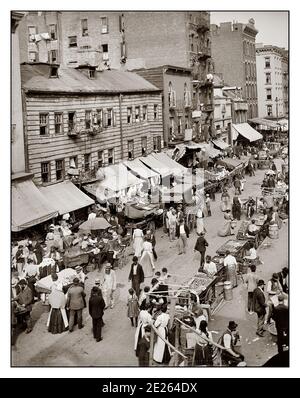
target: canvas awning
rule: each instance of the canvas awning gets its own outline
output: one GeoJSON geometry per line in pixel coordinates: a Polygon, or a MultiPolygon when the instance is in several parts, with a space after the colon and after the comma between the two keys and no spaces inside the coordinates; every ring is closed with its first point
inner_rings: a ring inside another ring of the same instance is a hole
{"type": "Polygon", "coordinates": [[[212,147],[208,146],[205,150],[206,150],[206,152],[210,158],[214,158],[222,154],[221,151],[212,147]]]}
{"type": "Polygon", "coordinates": [[[159,177],[159,174],[146,166],[138,159],[135,159],[131,161],[125,161],[123,164],[129,169],[136,174],[141,178],[145,180],[154,177],[154,178],[159,177]]]}
{"type": "Polygon", "coordinates": [[[46,221],[58,215],[57,206],[55,202],[52,202],[38,189],[31,179],[18,181],[12,181],[12,231],[14,232],[21,231],[28,228],[46,221]],[[54,206],[50,204],[54,203],[54,206]]]}
{"type": "Polygon", "coordinates": [[[174,175],[181,175],[187,173],[188,169],[183,166],[174,160],[172,159],[166,154],[162,152],[160,153],[153,153],[152,156],[171,169],[174,175]]]}
{"type": "Polygon", "coordinates": [[[104,180],[99,182],[99,187],[110,190],[114,192],[118,192],[127,188],[141,184],[143,181],[132,174],[123,163],[110,166],[101,169],[105,176],[104,180]]]}
{"type": "Polygon", "coordinates": [[[242,123],[240,124],[232,124],[233,129],[239,134],[246,138],[247,139],[251,142],[256,141],[263,138],[262,134],[261,134],[254,129],[247,123],[242,123]]]}
{"type": "Polygon", "coordinates": [[[225,142],[222,140],[216,140],[218,139],[212,141],[215,146],[222,150],[223,150],[229,147],[229,145],[225,142]]]}
{"type": "Polygon", "coordinates": [[[243,164],[244,162],[243,160],[237,159],[227,158],[223,158],[225,159],[219,159],[217,163],[226,167],[233,169],[243,164]]]}
{"type": "Polygon", "coordinates": [[[153,156],[152,155],[148,155],[148,156],[140,158],[140,161],[153,170],[158,173],[162,176],[162,178],[169,176],[172,174],[172,170],[169,169],[171,168],[164,164],[153,156]]]}
{"type": "Polygon", "coordinates": [[[63,182],[40,188],[40,190],[49,201],[49,202],[54,203],[56,207],[61,215],[84,207],[89,206],[96,202],[92,199],[75,186],[71,181],[65,181],[63,182]]]}

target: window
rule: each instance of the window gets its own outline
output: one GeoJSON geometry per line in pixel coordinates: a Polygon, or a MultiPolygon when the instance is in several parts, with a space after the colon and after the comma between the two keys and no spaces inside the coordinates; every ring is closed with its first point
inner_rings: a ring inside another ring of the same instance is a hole
{"type": "Polygon", "coordinates": [[[266,84],[271,84],[271,73],[267,73],[265,74],[266,76],[266,84]]]}
{"type": "Polygon", "coordinates": [[[128,159],[130,160],[134,159],[134,140],[129,140],[128,143],[128,159]]]}
{"type": "Polygon", "coordinates": [[[114,149],[112,148],[113,149],[108,149],[108,164],[110,165],[114,164],[114,149]]]}
{"type": "Polygon", "coordinates": [[[37,57],[38,53],[36,52],[29,52],[29,56],[28,59],[29,57],[29,62],[37,62],[38,58],[37,57]]]}
{"type": "Polygon", "coordinates": [[[42,113],[39,115],[40,129],[40,135],[44,136],[47,135],[48,135],[48,113],[42,113]]]}
{"type": "Polygon", "coordinates": [[[188,129],[189,127],[189,117],[186,113],[185,118],[185,129],[188,129]]]}
{"type": "Polygon", "coordinates": [[[69,39],[69,47],[77,47],[77,36],[70,36],[69,39]]]}
{"type": "Polygon", "coordinates": [[[113,109],[108,109],[107,112],[107,126],[109,127],[113,125],[113,109]]]}
{"type": "Polygon", "coordinates": [[[104,34],[108,33],[108,18],[106,17],[101,17],[101,33],[104,34]]]}
{"type": "Polygon", "coordinates": [[[94,79],[95,77],[95,70],[93,69],[89,69],[88,74],[88,75],[90,79],[94,79]]]}
{"type": "Polygon", "coordinates": [[[272,98],[271,89],[266,89],[266,96],[267,100],[272,100],[272,98]]]}
{"type": "Polygon", "coordinates": [[[29,42],[34,42],[35,40],[35,36],[37,33],[36,27],[34,26],[28,26],[28,32],[29,38],[29,42]]]}
{"type": "Polygon", "coordinates": [[[108,50],[108,44],[104,44],[100,47],[102,47],[102,54],[103,52],[102,56],[103,60],[107,60],[109,59],[108,50]]]}
{"type": "Polygon", "coordinates": [[[58,67],[56,66],[50,66],[50,78],[58,78],[58,67]]]}
{"type": "Polygon", "coordinates": [[[55,130],[55,134],[61,134],[62,132],[62,124],[63,114],[61,113],[54,113],[54,118],[55,130]]]}
{"type": "Polygon", "coordinates": [[[224,114],[226,113],[226,105],[224,104],[222,104],[221,112],[224,114]]]}
{"type": "Polygon", "coordinates": [[[169,129],[170,135],[173,135],[174,133],[174,119],[175,118],[171,117],[169,119],[169,129]]]}
{"type": "Polygon", "coordinates": [[[58,181],[63,180],[64,176],[64,161],[63,159],[61,160],[56,160],[56,180],[58,181]]]}
{"type": "Polygon", "coordinates": [[[139,122],[140,120],[140,107],[135,107],[135,122],[139,122]]]}
{"type": "Polygon", "coordinates": [[[91,127],[91,112],[92,111],[89,110],[85,111],[85,127],[86,129],[90,129],[91,127]]]}
{"type": "Polygon", "coordinates": [[[70,157],[70,168],[78,168],[78,156],[72,156],[74,157],[70,157]]]}
{"type": "Polygon", "coordinates": [[[272,116],[273,114],[272,109],[272,105],[267,105],[267,114],[268,116],[272,116]]]}
{"type": "Polygon", "coordinates": [[[55,24],[51,24],[50,26],[49,24],[49,29],[50,39],[53,40],[57,40],[57,25],[55,24]]]}
{"type": "Polygon", "coordinates": [[[96,125],[97,125],[101,127],[103,126],[103,110],[101,109],[97,109],[95,114],[94,115],[93,120],[93,124],[96,125]]]}
{"type": "Polygon", "coordinates": [[[104,152],[102,151],[98,151],[98,168],[102,168],[104,164],[104,152]]]}
{"type": "Polygon", "coordinates": [[[147,114],[148,113],[147,109],[147,105],[144,105],[142,108],[142,117],[143,121],[146,121],[148,117],[147,114]]]}
{"type": "Polygon", "coordinates": [[[76,112],[69,112],[68,115],[68,132],[73,132],[75,128],[76,118],[76,112]]]}
{"type": "Polygon", "coordinates": [[[142,153],[143,157],[145,155],[147,155],[147,137],[142,137],[141,140],[142,153]]]}
{"type": "Polygon", "coordinates": [[[127,123],[130,124],[132,123],[132,108],[130,107],[128,108],[127,109],[127,123]]]}
{"type": "Polygon", "coordinates": [[[191,52],[194,52],[194,46],[192,41],[191,40],[190,49],[191,47],[191,52]]]}
{"type": "Polygon", "coordinates": [[[161,140],[160,136],[157,136],[153,137],[153,150],[156,151],[160,152],[161,150],[161,140]]]}
{"type": "Polygon", "coordinates": [[[82,36],[88,36],[88,21],[87,19],[83,19],[81,20],[82,36]]]}
{"type": "Polygon", "coordinates": [[[91,167],[91,155],[90,153],[88,154],[84,154],[84,171],[89,171],[91,167]]]}
{"type": "Polygon", "coordinates": [[[48,54],[49,54],[49,62],[52,63],[56,63],[57,61],[57,50],[50,50],[48,54]]]}
{"type": "Polygon", "coordinates": [[[270,68],[270,57],[265,57],[265,68],[270,68]]]}
{"type": "Polygon", "coordinates": [[[173,89],[171,81],[170,83],[169,81],[168,94],[169,107],[175,107],[176,105],[176,94],[174,90],[173,89]]]}
{"type": "Polygon", "coordinates": [[[46,183],[50,182],[50,162],[42,162],[41,165],[41,175],[42,183],[46,183]]]}
{"type": "Polygon", "coordinates": [[[158,118],[158,105],[154,105],[154,120],[157,120],[158,118]]]}
{"type": "Polygon", "coordinates": [[[182,118],[180,115],[178,118],[178,124],[177,126],[178,130],[178,134],[181,134],[182,132],[182,118]]]}

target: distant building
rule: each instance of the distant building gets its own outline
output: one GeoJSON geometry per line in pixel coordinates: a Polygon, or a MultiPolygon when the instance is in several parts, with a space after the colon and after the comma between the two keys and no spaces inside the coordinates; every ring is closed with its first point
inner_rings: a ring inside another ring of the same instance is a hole
{"type": "Polygon", "coordinates": [[[196,134],[192,132],[192,108],[193,108],[191,91],[192,87],[191,81],[192,81],[191,69],[187,68],[173,66],[167,65],[145,69],[138,69],[133,71],[138,74],[160,89],[162,90],[163,112],[164,140],[166,145],[175,145],[183,142],[192,140],[192,138],[196,138],[196,134]]]}
{"type": "Polygon", "coordinates": [[[288,54],[286,50],[272,45],[267,45],[257,44],[256,49],[257,78],[258,90],[258,117],[279,118],[286,117],[288,114],[288,54]]]}
{"type": "Polygon", "coordinates": [[[231,137],[232,115],[232,107],[231,100],[228,96],[224,95],[223,89],[224,87],[224,83],[221,77],[215,74],[213,79],[214,83],[214,123],[216,139],[217,138],[227,143],[231,143],[231,137]]]}
{"type": "Polygon", "coordinates": [[[52,12],[44,11],[42,12],[28,12],[20,27],[22,39],[20,44],[21,50],[21,62],[51,62],[75,68],[84,65],[96,66],[98,70],[109,69],[127,70],[158,67],[162,65],[173,65],[183,68],[191,68],[193,82],[192,99],[195,110],[201,111],[201,118],[197,117],[194,121],[196,122],[197,136],[203,135],[204,139],[213,133],[213,94],[212,85],[207,76],[212,72],[211,57],[210,24],[210,16],[208,12],[201,11],[183,12],[155,12],[147,11],[133,12],[127,11],[121,12],[95,11],[72,11],[52,12]]]}
{"type": "Polygon", "coordinates": [[[160,90],[141,77],[131,72],[113,71],[97,71],[92,67],[83,67],[74,69],[46,63],[25,64],[21,64],[22,86],[25,101],[24,106],[29,169],[34,174],[35,182],[39,185],[55,184],[69,178],[78,170],[80,183],[94,179],[98,168],[141,156],[155,150],[160,151],[163,135],[162,112],[162,103],[160,90]]]}
{"type": "Polygon", "coordinates": [[[256,117],[258,113],[257,94],[256,67],[255,39],[258,32],[255,26],[255,21],[251,18],[247,24],[226,22],[222,23],[218,26],[213,24],[211,26],[211,53],[214,63],[215,72],[222,73],[225,82],[230,86],[237,86],[241,87],[243,97],[247,100],[248,106],[248,118],[256,117]]]}

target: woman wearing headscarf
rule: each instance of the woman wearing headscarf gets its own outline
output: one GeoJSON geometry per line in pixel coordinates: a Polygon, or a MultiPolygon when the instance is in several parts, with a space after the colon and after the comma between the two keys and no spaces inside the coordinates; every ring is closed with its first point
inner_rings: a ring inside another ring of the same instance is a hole
{"type": "Polygon", "coordinates": [[[207,341],[207,339],[212,340],[212,335],[210,331],[208,331],[207,324],[206,320],[201,320],[199,330],[200,334],[196,336],[196,343],[194,353],[193,361],[193,365],[200,366],[213,366],[213,349],[212,344],[207,341]]]}
{"type": "Polygon", "coordinates": [[[52,289],[51,293],[50,293],[48,298],[51,309],[49,314],[47,323],[48,331],[53,334],[61,333],[65,331],[68,326],[68,321],[65,308],[66,302],[66,298],[64,293],[63,293],[61,284],[55,284],[52,289]]]}

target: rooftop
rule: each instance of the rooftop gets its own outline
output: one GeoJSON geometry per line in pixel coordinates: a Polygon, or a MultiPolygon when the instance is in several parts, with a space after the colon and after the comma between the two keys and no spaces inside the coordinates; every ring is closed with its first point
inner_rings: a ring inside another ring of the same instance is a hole
{"type": "Polygon", "coordinates": [[[84,94],[93,93],[100,93],[104,94],[115,93],[146,92],[160,91],[159,89],[140,76],[134,73],[114,70],[95,71],[95,77],[91,79],[79,70],[73,68],[59,67],[58,72],[58,78],[50,78],[50,67],[53,65],[46,63],[23,63],[21,66],[21,78],[22,88],[29,92],[74,93],[80,93],[84,94]]]}

